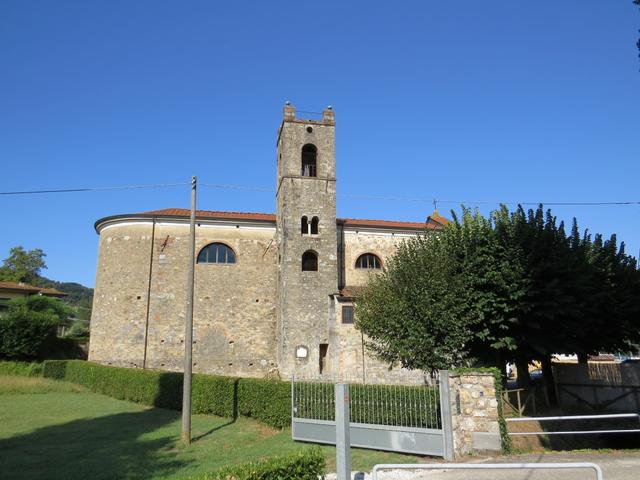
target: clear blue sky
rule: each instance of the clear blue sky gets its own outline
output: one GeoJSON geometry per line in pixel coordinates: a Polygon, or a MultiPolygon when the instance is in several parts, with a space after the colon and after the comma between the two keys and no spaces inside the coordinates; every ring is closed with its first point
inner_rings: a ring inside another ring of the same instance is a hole
{"type": "MultiPolygon", "coordinates": [[[[319,111],[331,103],[337,112],[338,193],[419,197],[472,202],[477,200],[537,202],[640,200],[640,61],[635,44],[640,26],[640,11],[630,0],[610,1],[592,0],[524,2],[504,1],[299,2],[125,1],[40,1],[2,0],[0,10],[0,191],[175,182],[188,182],[194,174],[207,183],[273,187],[275,183],[275,136],[284,102],[289,99],[301,110],[319,111]]],[[[5,258],[11,245],[45,249],[49,268],[44,275],[60,280],[94,284],[98,239],[92,223],[102,216],[168,207],[189,207],[188,187],[172,189],[1,197],[0,258],[5,258]]],[[[560,218],[577,217],[582,227],[606,234],[616,232],[635,256],[640,248],[640,206],[553,208],[560,218]]],[[[338,216],[422,221],[432,210],[431,202],[379,201],[338,198],[338,216]]],[[[272,193],[200,189],[199,209],[274,212],[275,204],[272,193]]],[[[457,205],[440,204],[441,214],[457,205]]]]}

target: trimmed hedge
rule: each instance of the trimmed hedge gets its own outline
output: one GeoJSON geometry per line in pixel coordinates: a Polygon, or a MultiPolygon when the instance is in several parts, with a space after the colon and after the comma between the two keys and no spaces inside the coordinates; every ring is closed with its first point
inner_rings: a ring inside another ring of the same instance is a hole
{"type": "MultiPolygon", "coordinates": [[[[228,377],[194,374],[192,388],[192,413],[211,414],[223,417],[235,418],[239,415],[255,418],[265,424],[278,428],[288,427],[291,423],[291,383],[285,381],[261,379],[228,377]]],[[[114,367],[78,360],[49,360],[44,362],[44,377],[63,380],[82,385],[92,391],[120,399],[157,407],[180,410],[182,405],[182,373],[114,367]]],[[[418,387],[397,387],[380,385],[359,385],[352,388],[352,420],[358,422],[389,424],[406,424],[409,418],[412,425],[439,428],[439,398],[437,389],[418,387]]],[[[326,399],[325,403],[301,400],[298,404],[298,417],[333,420],[333,385],[315,383],[301,389],[297,396],[305,392],[317,399],[326,399]]]]}
{"type": "Polygon", "coordinates": [[[18,376],[37,377],[42,375],[43,367],[43,363],[27,362],[5,361],[0,361],[0,375],[18,376]]]}
{"type": "Polygon", "coordinates": [[[274,457],[267,460],[228,467],[202,476],[192,477],[192,480],[309,480],[316,480],[325,474],[325,461],[320,449],[315,447],[284,457],[274,457]]]}
{"type": "MultiPolygon", "coordinates": [[[[79,360],[50,360],[44,362],[44,377],[65,380],[82,385],[94,392],[142,404],[171,409],[180,410],[182,405],[182,373],[112,367],[79,360]]],[[[260,379],[239,378],[194,374],[192,388],[192,413],[212,414],[223,417],[234,417],[241,415],[254,418],[268,425],[279,428],[290,426],[290,383],[281,381],[260,379]]]]}

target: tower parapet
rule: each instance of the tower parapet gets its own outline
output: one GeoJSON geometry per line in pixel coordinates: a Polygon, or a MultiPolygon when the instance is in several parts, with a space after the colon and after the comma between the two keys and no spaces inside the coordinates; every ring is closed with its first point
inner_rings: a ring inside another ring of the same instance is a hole
{"type": "Polygon", "coordinates": [[[283,111],[283,122],[296,122],[316,124],[321,124],[335,126],[335,115],[332,106],[328,106],[320,113],[315,114],[322,116],[318,119],[308,119],[298,118],[295,106],[288,102],[286,102],[283,111]]]}

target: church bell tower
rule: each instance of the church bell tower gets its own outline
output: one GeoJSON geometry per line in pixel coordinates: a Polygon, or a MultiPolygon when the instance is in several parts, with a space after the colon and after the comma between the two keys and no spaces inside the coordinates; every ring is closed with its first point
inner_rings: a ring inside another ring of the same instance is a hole
{"type": "Polygon", "coordinates": [[[315,377],[333,372],[333,364],[329,338],[330,322],[332,317],[331,296],[337,292],[338,278],[336,215],[335,122],[334,111],[329,107],[323,111],[321,120],[297,119],[295,107],[287,103],[284,108],[284,117],[278,133],[277,148],[277,188],[278,302],[277,322],[278,334],[278,359],[281,376],[294,374],[304,377],[315,377]]]}

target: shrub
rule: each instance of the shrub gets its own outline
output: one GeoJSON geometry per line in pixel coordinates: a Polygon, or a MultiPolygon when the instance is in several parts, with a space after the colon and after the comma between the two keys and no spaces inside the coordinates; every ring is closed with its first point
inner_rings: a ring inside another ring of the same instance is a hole
{"type": "Polygon", "coordinates": [[[8,307],[7,313],[0,316],[0,357],[11,359],[30,359],[39,357],[48,341],[55,338],[55,328],[68,313],[68,307],[58,299],[40,296],[31,296],[29,297],[13,299],[7,303],[8,307]]]}
{"type": "MultiPolygon", "coordinates": [[[[165,408],[179,410],[182,405],[182,392],[183,378],[181,373],[123,368],[101,365],[90,362],[74,360],[47,360],[44,365],[44,376],[48,378],[62,379],[85,386],[92,391],[128,401],[165,408]]],[[[198,374],[194,374],[192,386],[192,413],[212,414],[224,417],[234,417],[238,415],[252,417],[270,426],[281,428],[290,425],[290,383],[274,380],[246,379],[198,374]]]]}
{"type": "Polygon", "coordinates": [[[37,377],[42,376],[43,367],[42,363],[17,362],[7,361],[2,361],[0,364],[0,375],[12,376],[16,376],[37,377]]]}
{"type": "Polygon", "coordinates": [[[106,366],[79,360],[49,360],[44,363],[44,376],[48,378],[61,379],[85,386],[91,391],[107,395],[112,397],[137,403],[171,409],[180,409],[182,402],[182,375],[178,373],[131,369],[106,366]]]}
{"type": "Polygon", "coordinates": [[[203,476],[193,477],[193,480],[316,480],[325,473],[325,461],[320,449],[315,447],[284,457],[275,457],[267,460],[228,467],[203,476]]]}
{"type": "Polygon", "coordinates": [[[73,338],[82,338],[84,339],[89,337],[90,332],[89,325],[88,321],[82,320],[76,320],[71,326],[66,336],[73,338]]]}
{"type": "Polygon", "coordinates": [[[45,359],[87,359],[87,352],[81,347],[80,342],[77,338],[73,338],[65,337],[61,338],[54,336],[50,336],[44,343],[41,348],[40,356],[45,359]]]}
{"type": "MultiPolygon", "coordinates": [[[[194,374],[192,386],[192,412],[234,418],[239,415],[253,418],[267,425],[278,428],[288,427],[291,423],[291,386],[289,382],[267,379],[239,378],[194,374]]],[[[85,386],[92,391],[128,401],[170,409],[180,410],[182,405],[182,386],[183,378],[181,373],[113,367],[79,360],[49,360],[44,363],[44,377],[62,379],[85,386]]],[[[352,392],[354,420],[367,419],[371,423],[394,424],[411,418],[413,423],[434,428],[438,423],[438,391],[421,387],[404,387],[400,389],[389,386],[369,385],[355,387],[352,392]],[[384,397],[390,402],[382,412],[379,399],[384,397]],[[399,402],[393,401],[398,396],[399,402]]],[[[298,415],[306,418],[333,419],[333,408],[330,403],[312,406],[311,402],[300,402],[298,415]]],[[[314,384],[312,390],[318,395],[318,389],[323,389],[323,398],[333,400],[333,386],[329,384],[314,384]]]]}
{"type": "Polygon", "coordinates": [[[291,425],[291,383],[277,380],[257,379],[240,379],[238,383],[238,413],[241,415],[255,418],[269,425],[280,428],[291,425]]]}
{"type": "MultiPolygon", "coordinates": [[[[194,413],[212,414],[223,417],[230,417],[234,418],[239,414],[237,406],[239,398],[238,393],[238,385],[239,379],[231,377],[212,376],[199,374],[194,374],[192,380],[192,409],[194,413]]],[[[180,381],[179,391],[182,396],[183,379],[181,374],[178,374],[180,381]]]]}

